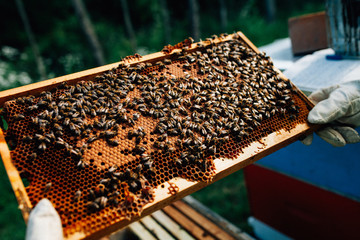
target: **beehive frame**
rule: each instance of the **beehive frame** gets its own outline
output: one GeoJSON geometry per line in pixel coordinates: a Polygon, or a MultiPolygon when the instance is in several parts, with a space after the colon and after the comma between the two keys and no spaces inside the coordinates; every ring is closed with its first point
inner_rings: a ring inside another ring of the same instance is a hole
{"type": "MultiPolygon", "coordinates": [[[[90,234],[80,228],[66,235],[66,239],[91,238],[96,238],[103,236],[123,227],[134,221],[163,207],[174,201],[179,199],[208,185],[248,165],[306,135],[318,128],[318,126],[310,125],[306,122],[295,124],[289,129],[280,129],[256,141],[241,149],[242,153],[231,159],[222,156],[213,160],[214,166],[214,174],[208,182],[204,181],[196,182],[187,180],[180,177],[174,178],[159,185],[154,190],[154,201],[145,205],[142,211],[141,215],[131,217],[131,219],[121,219],[96,230],[90,234]]],[[[74,84],[80,81],[92,80],[95,76],[117,67],[120,63],[115,63],[104,66],[65,76],[1,92],[0,95],[0,106],[3,106],[5,102],[21,96],[33,95],[37,95],[43,91],[50,90],[64,82],[70,84],[74,84]]],[[[12,162],[10,151],[1,128],[0,129],[0,149],[2,158],[25,221],[27,220],[29,213],[33,206],[29,198],[26,190],[20,176],[19,172],[12,162]]],[[[235,38],[240,39],[255,53],[259,53],[258,49],[240,32],[234,34],[211,39],[201,42],[202,46],[221,43],[235,38]]],[[[169,57],[169,53],[159,52],[142,57],[136,56],[124,60],[127,64],[134,65],[145,62],[153,62],[160,61],[169,57]]],[[[312,107],[312,103],[299,91],[293,85],[293,89],[301,100],[306,105],[308,109],[312,107]]],[[[192,52],[200,46],[197,44],[191,44],[185,49],[192,52]]],[[[171,54],[180,53],[182,49],[171,49],[171,54]]],[[[281,79],[287,79],[279,71],[274,68],[281,79]]]]}

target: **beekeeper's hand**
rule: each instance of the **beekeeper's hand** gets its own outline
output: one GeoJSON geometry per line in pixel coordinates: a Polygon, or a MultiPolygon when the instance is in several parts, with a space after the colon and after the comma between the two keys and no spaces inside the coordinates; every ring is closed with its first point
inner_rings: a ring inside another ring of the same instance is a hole
{"type": "Polygon", "coordinates": [[[57,212],[48,199],[42,199],[35,207],[31,212],[28,221],[25,240],[63,240],[63,234],[61,222],[60,218],[57,212]]]}
{"type": "MultiPolygon", "coordinates": [[[[360,80],[357,80],[345,83],[340,85],[336,85],[316,91],[309,96],[310,100],[312,100],[315,106],[309,113],[308,118],[308,122],[315,124],[329,124],[331,125],[316,132],[320,137],[332,145],[336,147],[344,146],[349,143],[356,143],[360,142],[360,137],[358,132],[354,128],[360,126],[360,80]]],[[[306,145],[310,145],[314,136],[309,134],[302,142],[306,145]]]]}

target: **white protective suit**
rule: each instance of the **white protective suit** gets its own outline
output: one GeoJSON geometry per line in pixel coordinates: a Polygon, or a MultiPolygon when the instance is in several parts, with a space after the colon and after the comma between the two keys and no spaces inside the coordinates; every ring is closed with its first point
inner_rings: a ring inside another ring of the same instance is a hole
{"type": "Polygon", "coordinates": [[[31,212],[28,221],[25,240],[63,240],[63,235],[62,226],[60,218],[57,212],[51,203],[48,199],[42,199],[35,207],[31,212]]]}

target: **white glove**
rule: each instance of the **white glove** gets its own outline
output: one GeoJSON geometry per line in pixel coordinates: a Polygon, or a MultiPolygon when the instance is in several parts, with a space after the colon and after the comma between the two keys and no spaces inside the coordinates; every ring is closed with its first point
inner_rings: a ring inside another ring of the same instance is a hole
{"type": "MultiPolygon", "coordinates": [[[[316,91],[309,96],[310,100],[314,101],[315,107],[309,112],[308,119],[309,122],[315,124],[329,124],[331,125],[316,132],[320,137],[332,145],[336,147],[344,146],[348,143],[356,143],[360,142],[360,137],[358,132],[354,128],[360,126],[360,80],[357,80],[345,83],[340,85],[336,85],[316,91]]],[[[306,145],[310,145],[314,136],[310,135],[301,141],[306,145]]]]}
{"type": "Polygon", "coordinates": [[[63,235],[62,226],[60,218],[57,212],[48,199],[42,199],[31,212],[28,221],[25,240],[63,240],[63,235]]]}

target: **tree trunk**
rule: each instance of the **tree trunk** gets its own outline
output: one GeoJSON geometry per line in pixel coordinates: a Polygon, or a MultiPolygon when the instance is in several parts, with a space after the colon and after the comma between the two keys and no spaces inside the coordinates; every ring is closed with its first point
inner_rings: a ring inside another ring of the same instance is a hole
{"type": "Polygon", "coordinates": [[[37,44],[35,37],[33,34],[24,6],[22,0],[16,0],[17,7],[25,29],[31,48],[34,55],[38,71],[39,77],[42,81],[43,80],[47,78],[46,69],[37,44]]]}
{"type": "Polygon", "coordinates": [[[129,36],[131,45],[134,52],[135,52],[137,47],[137,43],[135,34],[133,26],[131,21],[129,9],[128,7],[127,0],[121,0],[122,9],[124,18],[125,26],[128,36],[129,36]]]}
{"type": "Polygon", "coordinates": [[[199,41],[200,37],[200,27],[199,12],[199,8],[197,0],[189,0],[190,17],[191,21],[190,20],[191,26],[191,32],[192,36],[195,41],[199,41]]]}
{"type": "Polygon", "coordinates": [[[103,51],[101,45],[98,40],[97,36],[95,32],[92,24],[82,0],[72,0],[72,2],[80,22],[85,35],[87,39],[88,40],[94,54],[95,59],[98,65],[104,65],[105,61],[103,51]]]}
{"type": "Polygon", "coordinates": [[[171,41],[171,32],[170,21],[169,12],[167,6],[166,0],[159,0],[160,9],[162,17],[163,24],[164,30],[164,36],[165,44],[169,44],[171,41]]]}
{"type": "Polygon", "coordinates": [[[275,19],[276,11],[276,0],[265,0],[266,8],[266,15],[267,21],[271,22],[275,19]]]}
{"type": "Polygon", "coordinates": [[[226,7],[225,0],[219,0],[220,14],[221,31],[224,32],[228,31],[227,30],[227,9],[226,7]]]}

